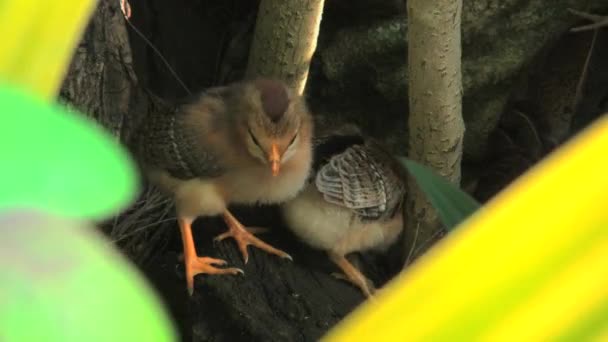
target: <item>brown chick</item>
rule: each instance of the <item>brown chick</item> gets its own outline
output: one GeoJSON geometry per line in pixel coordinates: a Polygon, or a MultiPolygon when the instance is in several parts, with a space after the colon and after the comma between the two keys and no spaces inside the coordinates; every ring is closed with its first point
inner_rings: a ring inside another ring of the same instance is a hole
{"type": "Polygon", "coordinates": [[[259,79],[251,81],[235,83],[227,86],[209,89],[190,102],[180,106],[174,113],[150,118],[145,124],[138,139],[139,156],[143,167],[151,182],[174,198],[183,244],[188,291],[192,293],[194,276],[201,273],[216,274],[235,274],[243,271],[236,268],[216,268],[227,263],[223,260],[197,256],[190,225],[199,216],[222,215],[229,229],[226,233],[219,235],[215,240],[222,240],[228,237],[235,239],[246,264],[248,260],[247,246],[252,245],[278,256],[291,259],[288,254],[271,246],[251,234],[261,228],[245,228],[228,210],[229,204],[243,204],[247,205],[279,203],[292,198],[304,185],[310,169],[312,160],[311,136],[313,123],[303,98],[294,93],[283,83],[277,80],[259,79]]]}
{"type": "Polygon", "coordinates": [[[282,204],[281,210],[288,227],[302,240],[313,247],[327,251],[331,260],[344,272],[345,278],[360,288],[367,297],[371,297],[375,290],[372,282],[344,257],[349,253],[374,249],[379,250],[385,249],[396,240],[403,228],[403,220],[401,206],[405,192],[405,175],[403,169],[384,148],[370,138],[365,138],[355,129],[345,126],[342,131],[337,131],[332,135],[319,138],[314,147],[315,159],[311,177],[306,187],[297,197],[282,204]]]}

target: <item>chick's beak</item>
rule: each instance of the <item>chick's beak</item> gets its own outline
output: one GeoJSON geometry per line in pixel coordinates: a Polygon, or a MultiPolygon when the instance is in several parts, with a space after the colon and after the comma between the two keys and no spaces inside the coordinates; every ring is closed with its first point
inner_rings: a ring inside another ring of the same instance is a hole
{"type": "Polygon", "coordinates": [[[272,143],[271,145],[271,149],[269,157],[269,161],[271,166],[272,175],[274,176],[278,176],[280,169],[280,156],[277,144],[276,143],[272,143]]]}

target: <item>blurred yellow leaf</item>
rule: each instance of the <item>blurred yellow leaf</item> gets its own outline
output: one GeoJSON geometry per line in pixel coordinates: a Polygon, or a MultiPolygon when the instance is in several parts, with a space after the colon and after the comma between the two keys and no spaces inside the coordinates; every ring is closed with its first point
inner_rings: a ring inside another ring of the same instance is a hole
{"type": "Polygon", "coordinates": [[[66,72],[75,48],[97,2],[93,0],[48,0],[44,1],[36,0],[22,0],[14,1],[0,0],[0,80],[24,87],[33,93],[48,100],[55,98],[66,72]]]}

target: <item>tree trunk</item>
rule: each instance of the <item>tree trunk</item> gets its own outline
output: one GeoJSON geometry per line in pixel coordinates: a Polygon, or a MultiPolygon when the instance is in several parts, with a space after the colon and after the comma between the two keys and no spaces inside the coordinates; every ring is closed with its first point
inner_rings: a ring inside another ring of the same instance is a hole
{"type": "Polygon", "coordinates": [[[259,7],[255,31],[249,57],[246,77],[254,77],[258,76],[275,77],[285,81],[301,95],[304,90],[308,76],[311,59],[316,49],[317,41],[324,3],[324,0],[308,0],[286,1],[262,0],[259,7]]]}
{"type": "Polygon", "coordinates": [[[104,0],[98,2],[97,11],[92,18],[80,43],[76,50],[60,92],[60,99],[91,117],[123,142],[127,141],[132,129],[136,125],[137,117],[144,115],[149,103],[146,97],[138,86],[137,79],[132,69],[132,57],[123,16],[120,11],[118,1],[111,2],[104,0]]]}
{"type": "MultiPolygon", "coordinates": [[[[408,43],[409,99],[409,145],[408,154],[410,158],[430,167],[438,173],[456,184],[460,183],[462,150],[464,127],[462,115],[461,41],[461,20],[462,0],[408,0],[408,43]]],[[[408,234],[416,236],[417,245],[426,243],[435,235],[439,226],[437,214],[426,197],[416,185],[415,181],[410,180],[407,204],[408,216],[408,234]]],[[[413,239],[407,239],[407,250],[414,248],[413,239]]]]}
{"type": "MultiPolygon", "coordinates": [[[[170,110],[168,105],[142,87],[133,69],[133,62],[125,20],[120,9],[119,1],[101,0],[98,4],[96,11],[92,17],[81,41],[74,54],[67,74],[60,91],[60,100],[90,117],[112,134],[122,143],[128,147],[131,139],[140,123],[152,112],[170,110]]],[[[141,200],[124,215],[119,218],[100,224],[111,240],[118,243],[131,258],[138,262],[144,259],[157,247],[157,242],[166,238],[168,226],[155,223],[164,221],[170,207],[166,200],[154,189],[148,189],[142,193],[141,200]],[[142,230],[137,228],[154,225],[154,229],[142,230]]]]}

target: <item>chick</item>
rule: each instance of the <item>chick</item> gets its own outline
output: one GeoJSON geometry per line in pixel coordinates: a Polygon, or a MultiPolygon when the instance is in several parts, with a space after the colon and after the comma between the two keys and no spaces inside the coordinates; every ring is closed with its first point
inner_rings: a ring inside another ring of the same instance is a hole
{"type": "Polygon", "coordinates": [[[302,240],[313,247],[327,251],[330,258],[344,273],[346,279],[358,287],[369,298],[375,290],[373,283],[344,257],[349,253],[374,249],[379,250],[385,249],[396,240],[403,228],[402,204],[405,193],[405,174],[398,162],[380,145],[372,139],[364,137],[351,126],[344,126],[342,130],[315,140],[315,156],[311,176],[303,191],[294,198],[281,205],[281,212],[288,227],[302,240]]]}
{"type": "Polygon", "coordinates": [[[257,79],[209,89],[189,102],[180,106],[175,112],[149,118],[140,131],[137,145],[140,162],[150,181],[174,199],[183,243],[185,268],[188,290],[192,294],[194,276],[201,273],[216,274],[235,274],[243,271],[236,268],[219,268],[214,266],[227,264],[224,260],[198,256],[192,239],[191,224],[197,217],[222,215],[229,229],[226,233],[219,235],[215,240],[222,240],[228,237],[234,237],[246,264],[248,260],[247,246],[252,245],[272,254],[291,259],[288,254],[267,244],[251,234],[262,229],[244,227],[228,210],[229,204],[242,204],[247,205],[280,203],[293,197],[303,188],[312,164],[311,138],[313,122],[304,99],[288,88],[283,82],[270,79],[257,79]]]}

